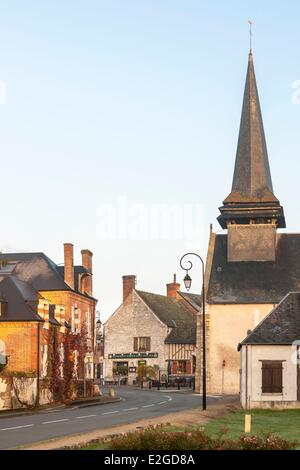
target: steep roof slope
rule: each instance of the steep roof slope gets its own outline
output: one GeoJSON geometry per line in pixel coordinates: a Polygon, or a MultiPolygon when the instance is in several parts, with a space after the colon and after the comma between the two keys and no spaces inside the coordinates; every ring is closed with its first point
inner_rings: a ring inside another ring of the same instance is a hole
{"type": "Polygon", "coordinates": [[[167,343],[189,343],[196,344],[196,317],[187,306],[184,300],[179,300],[165,296],[137,290],[137,293],[159,319],[170,328],[172,329],[165,341],[167,343]]]}
{"type": "Polygon", "coordinates": [[[262,345],[265,344],[291,344],[295,341],[300,339],[300,292],[291,292],[284,298],[256,328],[239,344],[238,349],[243,345],[258,344],[262,345]]]}
{"type": "Polygon", "coordinates": [[[7,302],[7,315],[0,315],[0,322],[11,321],[43,321],[41,317],[35,312],[39,297],[37,293],[32,287],[16,278],[15,276],[10,276],[6,277],[0,277],[0,297],[7,302]]]}
{"type": "Polygon", "coordinates": [[[208,288],[207,297],[208,304],[229,304],[266,303],[277,304],[288,292],[300,290],[300,234],[290,234],[278,233],[277,238],[276,261],[272,262],[227,262],[227,235],[216,235],[211,271],[208,288]]]}
{"type": "Polygon", "coordinates": [[[57,265],[43,253],[37,252],[39,253],[14,253],[0,254],[0,262],[7,262],[13,266],[15,264],[13,271],[13,274],[21,280],[30,283],[35,290],[70,290],[70,287],[65,282],[58,269],[57,265]]]}

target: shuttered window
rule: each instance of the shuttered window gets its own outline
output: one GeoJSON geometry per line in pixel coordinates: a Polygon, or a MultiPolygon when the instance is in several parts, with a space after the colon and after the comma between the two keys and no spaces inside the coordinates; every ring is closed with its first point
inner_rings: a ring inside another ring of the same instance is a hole
{"type": "Polygon", "coordinates": [[[283,368],[282,361],[262,361],[262,393],[282,393],[283,389],[282,376],[283,378],[283,368]]]}

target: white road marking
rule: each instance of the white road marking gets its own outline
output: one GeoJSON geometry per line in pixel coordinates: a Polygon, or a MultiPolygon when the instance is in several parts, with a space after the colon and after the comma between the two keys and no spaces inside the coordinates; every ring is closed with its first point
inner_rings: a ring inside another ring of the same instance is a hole
{"type": "Polygon", "coordinates": [[[33,424],[29,424],[27,425],[23,425],[11,427],[5,428],[0,429],[0,431],[13,430],[22,428],[31,427],[35,425],[33,424]]]}
{"type": "Polygon", "coordinates": [[[167,403],[167,401],[161,401],[163,402],[158,402],[157,405],[159,405],[167,403]]]}
{"type": "Polygon", "coordinates": [[[96,414],[93,414],[89,415],[77,416],[76,419],[83,419],[97,416],[96,414]]]}
{"type": "Polygon", "coordinates": [[[170,402],[171,400],[172,402],[172,397],[168,396],[166,396],[170,402]]]}
{"type": "Polygon", "coordinates": [[[120,411],[116,410],[118,411],[114,411],[103,413],[101,414],[104,415],[105,415],[117,413],[120,411]]]}
{"type": "Polygon", "coordinates": [[[154,404],[150,404],[148,405],[144,405],[143,408],[146,408],[151,407],[156,405],[154,404]]]}
{"type": "Polygon", "coordinates": [[[59,419],[61,420],[56,420],[43,422],[40,424],[49,424],[56,423],[60,422],[69,421],[69,419],[59,419]]]}
{"type": "Polygon", "coordinates": [[[122,410],[124,411],[130,411],[139,409],[136,407],[132,407],[134,408],[124,409],[122,410]]]}

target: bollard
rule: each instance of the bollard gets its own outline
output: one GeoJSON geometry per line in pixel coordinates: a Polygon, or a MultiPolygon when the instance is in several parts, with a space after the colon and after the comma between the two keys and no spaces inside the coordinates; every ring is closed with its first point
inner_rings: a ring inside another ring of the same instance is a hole
{"type": "Polygon", "coordinates": [[[108,394],[110,398],[114,398],[115,396],[115,389],[113,388],[109,388],[109,393],[108,394]]]}
{"type": "Polygon", "coordinates": [[[250,433],[251,431],[251,415],[247,415],[249,414],[245,415],[245,433],[250,433]]]}

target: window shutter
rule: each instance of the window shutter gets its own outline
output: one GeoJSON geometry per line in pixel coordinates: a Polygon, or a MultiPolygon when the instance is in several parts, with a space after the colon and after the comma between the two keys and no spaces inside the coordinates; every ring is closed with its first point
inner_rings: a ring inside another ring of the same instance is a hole
{"type": "Polygon", "coordinates": [[[263,361],[262,366],[262,393],[281,393],[283,389],[282,377],[282,373],[283,369],[281,361],[263,361]]]}
{"type": "Polygon", "coordinates": [[[282,368],[282,363],[280,364],[278,364],[277,367],[273,367],[272,372],[273,370],[273,381],[272,385],[273,387],[274,393],[281,393],[282,391],[282,368]]]}
{"type": "Polygon", "coordinates": [[[187,374],[191,374],[191,361],[187,361],[186,364],[186,372],[187,374]]]}
{"type": "Polygon", "coordinates": [[[136,337],[134,337],[134,350],[135,352],[138,351],[138,338],[136,337]]]}

